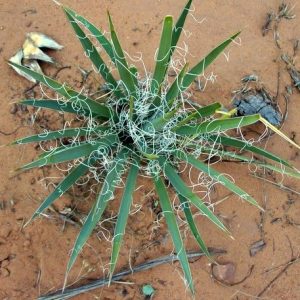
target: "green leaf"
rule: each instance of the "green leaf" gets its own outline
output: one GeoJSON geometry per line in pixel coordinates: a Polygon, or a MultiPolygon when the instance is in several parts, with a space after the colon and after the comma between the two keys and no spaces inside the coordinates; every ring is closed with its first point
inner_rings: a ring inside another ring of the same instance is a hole
{"type": "Polygon", "coordinates": [[[206,173],[206,174],[217,182],[223,185],[229,190],[236,194],[237,195],[242,199],[259,208],[263,210],[256,201],[256,200],[243,190],[239,187],[232,181],[222,174],[217,171],[209,165],[206,164],[198,160],[191,155],[177,151],[175,151],[175,155],[180,159],[187,162],[202,172],[206,173]]]}
{"type": "Polygon", "coordinates": [[[300,178],[300,173],[299,171],[295,171],[286,165],[279,167],[269,164],[266,163],[256,159],[237,154],[231,151],[228,151],[220,150],[213,148],[205,147],[201,149],[203,153],[204,152],[210,154],[217,154],[219,157],[224,158],[232,158],[242,162],[247,162],[247,163],[262,167],[279,173],[280,174],[282,174],[296,178],[300,178]]]}
{"type": "Polygon", "coordinates": [[[221,54],[224,50],[240,33],[241,32],[238,32],[212,50],[207,56],[191,69],[190,70],[185,76],[182,83],[183,89],[187,89],[193,82],[196,77],[202,74],[207,67],[221,54]]]}
{"type": "Polygon", "coordinates": [[[130,72],[131,72],[134,83],[137,88],[139,86],[138,81],[138,71],[136,67],[133,66],[129,68],[130,72]]]}
{"type": "Polygon", "coordinates": [[[27,99],[19,102],[21,103],[19,104],[30,106],[41,108],[45,108],[58,111],[60,112],[64,112],[76,114],[80,115],[81,114],[87,116],[91,115],[91,112],[85,110],[80,107],[80,101],[77,109],[73,102],[67,101],[62,101],[43,99],[27,99]]]}
{"type": "Polygon", "coordinates": [[[59,151],[54,151],[36,160],[21,167],[20,170],[27,170],[32,168],[46,166],[52,164],[60,163],[80,158],[81,157],[86,157],[94,151],[98,151],[96,150],[100,147],[108,147],[113,145],[113,144],[118,142],[118,138],[114,135],[109,135],[102,138],[93,144],[84,142],[71,147],[67,146],[63,149],[59,151]]]}
{"type": "Polygon", "coordinates": [[[112,198],[116,187],[122,175],[129,153],[129,151],[125,150],[121,150],[115,158],[114,162],[108,172],[101,189],[99,194],[93,207],[90,211],[86,220],[76,240],[66,269],[68,274],[73,265],[78,255],[92,232],[101,218],[104,211],[108,203],[112,198]]]}
{"type": "Polygon", "coordinates": [[[94,128],[87,127],[73,128],[65,128],[60,130],[54,131],[48,131],[40,133],[36,135],[28,136],[27,137],[16,140],[13,144],[24,144],[28,143],[46,141],[46,140],[59,139],[69,137],[76,137],[89,136],[94,134],[98,134],[105,131],[109,130],[109,126],[98,126],[94,128]]]}
{"type": "Polygon", "coordinates": [[[128,217],[130,212],[130,208],[132,201],[132,196],[134,191],[139,170],[139,161],[134,161],[131,166],[128,173],[126,182],[125,187],[121,201],[121,205],[120,205],[118,217],[114,233],[113,243],[112,248],[110,264],[110,278],[112,277],[117,261],[119,254],[120,249],[123,239],[123,235],[125,234],[125,230],[128,217]]]}
{"type": "Polygon", "coordinates": [[[108,13],[110,27],[111,37],[113,43],[113,47],[116,65],[118,69],[121,79],[123,82],[130,95],[137,99],[136,89],[137,87],[133,78],[133,74],[131,72],[129,68],[123,51],[116,33],[114,27],[110,14],[108,13]]]}
{"type": "Polygon", "coordinates": [[[179,39],[183,28],[185,23],[186,18],[189,12],[190,7],[192,2],[192,0],[188,0],[186,4],[177,21],[173,29],[172,36],[172,40],[171,44],[172,50],[171,48],[171,53],[170,58],[174,51],[179,39]]]}
{"type": "Polygon", "coordinates": [[[175,249],[183,270],[185,277],[187,283],[192,293],[194,294],[194,290],[193,281],[188,259],[186,254],[185,247],[182,240],[176,219],[175,215],[171,206],[169,197],[165,186],[161,177],[155,177],[153,174],[153,179],[159,198],[161,207],[168,226],[169,231],[171,235],[175,249]]]}
{"type": "Polygon", "coordinates": [[[233,118],[225,119],[217,119],[209,121],[204,122],[199,125],[193,125],[195,126],[187,125],[183,126],[179,128],[174,128],[177,134],[184,136],[189,135],[195,135],[212,133],[226,131],[232,129],[240,128],[246,126],[256,123],[260,119],[260,115],[256,114],[258,115],[253,115],[237,117],[233,118]]]}
{"type": "Polygon", "coordinates": [[[56,147],[54,149],[46,150],[38,155],[38,157],[39,159],[47,156],[51,154],[59,152],[66,149],[67,145],[64,145],[56,147]]]}
{"type": "Polygon", "coordinates": [[[145,127],[145,131],[146,130],[152,127],[154,128],[154,130],[158,131],[162,130],[165,124],[178,112],[179,108],[179,105],[177,108],[173,109],[173,110],[163,114],[163,115],[151,121],[151,125],[147,123],[145,127]]]}
{"type": "Polygon", "coordinates": [[[123,96],[118,88],[118,84],[112,75],[109,69],[101,57],[96,48],[77,23],[75,19],[73,17],[68,11],[69,10],[64,9],[67,17],[75,32],[82,46],[85,51],[86,56],[91,60],[95,67],[97,71],[101,74],[105,81],[109,83],[113,88],[112,89],[116,95],[116,96],[121,97],[123,96]]]}
{"type": "Polygon", "coordinates": [[[31,70],[29,68],[10,62],[9,63],[10,65],[15,67],[19,69],[23,72],[32,77],[43,84],[67,99],[71,102],[80,102],[80,106],[85,110],[104,118],[109,119],[111,114],[109,109],[105,106],[73,90],[66,85],[65,84],[61,84],[47,76],[31,70]]]}
{"type": "Polygon", "coordinates": [[[133,119],[134,109],[134,100],[133,96],[130,96],[129,101],[129,117],[131,121],[133,119]]]}
{"type": "Polygon", "coordinates": [[[196,119],[201,118],[207,117],[213,115],[216,111],[222,107],[223,106],[219,103],[213,103],[213,104],[198,108],[194,111],[190,112],[187,117],[178,123],[174,129],[175,130],[181,127],[185,124],[192,120],[196,119]]]}
{"type": "Polygon", "coordinates": [[[52,193],[46,198],[35,212],[31,218],[26,224],[26,225],[36,218],[38,216],[46,209],[56,200],[64,194],[72,185],[76,183],[76,181],[88,171],[96,161],[97,160],[93,158],[91,159],[87,159],[83,162],[82,162],[76,167],[57,185],[52,193]]]}
{"type": "Polygon", "coordinates": [[[112,61],[115,62],[114,51],[113,53],[113,48],[110,42],[101,31],[100,29],[99,29],[82,16],[78,14],[74,11],[67,7],[64,7],[64,10],[75,19],[80,22],[83,26],[91,32],[91,33],[97,40],[106,52],[112,61]]]}
{"type": "Polygon", "coordinates": [[[187,221],[190,229],[194,237],[203,253],[208,257],[211,258],[211,255],[208,250],[194,221],[193,217],[189,204],[188,200],[181,195],[179,194],[178,193],[178,197],[180,201],[182,207],[187,221]]]}
{"type": "Polygon", "coordinates": [[[173,83],[172,84],[166,95],[166,100],[168,103],[169,108],[171,108],[172,104],[177,97],[181,90],[180,89],[182,85],[182,81],[186,73],[188,66],[187,62],[185,65],[177,76],[173,83]]]}
{"type": "Polygon", "coordinates": [[[266,150],[252,145],[247,141],[240,140],[235,138],[224,136],[211,135],[209,138],[213,143],[218,143],[223,145],[233,147],[254,153],[262,156],[266,158],[274,161],[289,167],[291,167],[290,163],[283,159],[266,150]]]}
{"type": "Polygon", "coordinates": [[[160,164],[163,169],[165,174],[178,194],[182,195],[182,196],[188,200],[202,212],[207,218],[221,229],[227,233],[230,234],[226,227],[222,224],[222,223],[197,195],[192,192],[190,188],[188,188],[184,182],[178,174],[178,172],[168,163],[162,158],[160,158],[159,161],[160,164]]]}
{"type": "MultiPolygon", "coordinates": [[[[160,86],[164,79],[168,66],[169,58],[171,51],[172,32],[173,20],[172,16],[166,16],[164,20],[163,28],[162,30],[160,43],[156,60],[156,64],[151,84],[151,91],[153,94],[157,94],[160,88],[160,86]]],[[[160,100],[160,98],[155,98],[158,99],[157,103],[153,103],[157,106],[159,106],[158,100],[160,100]]]]}

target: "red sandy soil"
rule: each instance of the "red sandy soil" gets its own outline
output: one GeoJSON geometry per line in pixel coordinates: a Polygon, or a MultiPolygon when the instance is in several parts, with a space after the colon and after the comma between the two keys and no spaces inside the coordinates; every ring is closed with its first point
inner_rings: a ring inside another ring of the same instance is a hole
{"type": "MultiPolygon", "coordinates": [[[[90,70],[90,63],[83,53],[80,45],[60,8],[51,1],[23,0],[0,0],[0,27],[1,79],[0,158],[0,299],[34,299],[38,296],[62,287],[69,252],[79,231],[78,227],[62,221],[53,214],[46,213],[53,218],[41,217],[23,230],[22,227],[51,188],[50,182],[57,182],[58,178],[44,181],[44,177],[63,175],[53,168],[35,170],[11,177],[11,170],[33,159],[41,150],[33,146],[4,146],[16,138],[34,133],[46,126],[58,129],[62,124],[61,115],[42,111],[40,120],[32,127],[29,112],[13,112],[12,103],[25,97],[24,91],[33,85],[17,75],[5,62],[22,46],[26,32],[37,31],[48,34],[66,47],[62,51],[50,53],[60,64],[71,66],[58,74],[57,79],[79,87],[81,78],[78,66],[90,70]],[[14,134],[3,135],[18,129],[14,134]]],[[[300,198],[296,193],[285,191],[273,185],[250,176],[248,167],[230,163],[221,163],[218,169],[232,175],[240,186],[248,191],[266,209],[264,214],[232,195],[216,207],[216,213],[230,229],[236,240],[229,238],[203,217],[195,218],[208,246],[225,249],[228,254],[217,257],[219,263],[233,262],[236,267],[235,282],[240,282],[253,267],[248,278],[239,284],[228,286],[216,282],[211,275],[211,269],[208,259],[202,258],[191,264],[196,290],[196,299],[300,299],[299,266],[296,260],[285,272],[280,273],[287,262],[299,254],[300,198]],[[250,245],[263,238],[267,246],[253,257],[249,255],[250,245]],[[260,297],[256,298],[279,273],[281,274],[260,297]]],[[[277,93],[278,71],[280,75],[278,102],[284,110],[283,93],[291,81],[285,65],[280,58],[281,53],[293,54],[293,42],[299,37],[300,25],[298,17],[293,20],[283,20],[279,27],[281,49],[275,46],[272,31],[263,37],[261,30],[268,12],[277,11],[280,1],[195,0],[193,15],[199,22],[189,16],[186,28],[192,35],[181,40],[188,43],[190,54],[187,58],[193,64],[214,46],[234,32],[242,29],[241,46],[235,45],[230,46],[228,63],[224,55],[207,71],[217,73],[217,82],[208,84],[204,92],[194,91],[194,98],[200,103],[219,101],[226,105],[231,102],[232,91],[240,87],[240,80],[244,75],[256,73],[273,96],[277,93]]],[[[155,52],[159,39],[162,19],[167,13],[177,17],[186,1],[180,0],[151,1],[141,0],[114,1],[80,0],[76,1],[66,0],[65,3],[107,31],[106,9],[110,10],[123,45],[130,55],[141,51],[146,66],[151,70],[155,52]]],[[[154,194],[150,193],[153,185],[146,179],[140,179],[138,183],[141,187],[135,194],[134,203],[143,207],[129,219],[126,237],[117,269],[142,262],[173,252],[172,243],[163,219],[156,223],[157,215],[153,209],[154,194]]],[[[150,283],[156,290],[153,299],[190,299],[191,295],[183,284],[178,263],[172,263],[126,277],[122,282],[79,296],[73,299],[143,299],[141,288],[144,283],[150,283]]],[[[80,256],[69,277],[69,283],[81,284],[88,279],[101,277],[109,259],[110,245],[99,230],[98,238],[95,233],[80,256]]],[[[299,91],[295,90],[289,101],[288,116],[282,130],[300,144],[299,112],[300,108],[299,91]]],[[[296,167],[300,167],[299,152],[277,136],[273,136],[267,141],[266,148],[291,161],[296,167]]],[[[55,208],[61,211],[76,201],[79,212],[86,213],[91,204],[82,194],[63,196],[55,208]]],[[[217,186],[211,200],[218,201],[229,193],[217,186]]],[[[294,190],[300,190],[299,182],[284,177],[283,184],[294,190]]],[[[197,250],[196,243],[188,233],[185,238],[187,249],[197,250]]],[[[115,212],[121,193],[120,189],[110,210],[115,212]]],[[[57,68],[43,66],[46,73],[52,75],[56,72],[57,68]]],[[[108,234],[112,233],[112,224],[108,222],[102,224],[108,234]]],[[[280,175],[275,178],[266,174],[268,180],[281,182],[280,175]]],[[[294,8],[295,15],[300,15],[300,5],[294,8]]]]}

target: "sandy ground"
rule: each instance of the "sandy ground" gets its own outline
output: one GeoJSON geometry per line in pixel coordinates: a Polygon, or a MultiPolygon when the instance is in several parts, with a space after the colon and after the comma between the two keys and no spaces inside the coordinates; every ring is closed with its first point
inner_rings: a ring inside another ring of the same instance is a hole
{"type": "MultiPolygon", "coordinates": [[[[60,8],[51,1],[23,0],[0,1],[0,65],[1,72],[0,167],[0,299],[34,299],[38,296],[62,287],[68,255],[78,232],[79,228],[56,217],[40,218],[23,230],[22,226],[51,188],[46,177],[63,175],[53,169],[35,170],[14,177],[10,176],[11,170],[33,159],[41,150],[34,146],[14,147],[4,145],[19,137],[33,133],[45,127],[61,127],[61,117],[53,113],[41,113],[39,121],[32,127],[29,112],[12,109],[12,103],[26,97],[25,92],[32,85],[9,68],[5,61],[21,47],[25,34],[30,31],[38,31],[49,34],[66,47],[60,52],[50,52],[62,65],[71,67],[60,72],[57,77],[61,81],[67,81],[76,87],[80,86],[81,75],[77,67],[90,68],[90,63],[84,56],[80,45],[60,8]]],[[[259,201],[266,209],[264,214],[233,196],[216,206],[216,212],[231,230],[235,240],[231,240],[203,217],[196,218],[208,246],[225,249],[228,253],[217,258],[220,263],[233,262],[236,267],[234,282],[231,286],[218,283],[212,277],[208,260],[203,258],[191,263],[196,289],[196,299],[300,299],[299,266],[296,259],[300,249],[299,225],[300,201],[299,195],[291,190],[300,190],[299,182],[266,174],[268,180],[281,182],[290,189],[286,191],[264,181],[259,181],[249,174],[248,168],[228,163],[219,164],[219,170],[230,173],[240,185],[259,201]],[[252,258],[249,254],[250,246],[263,238],[266,246],[252,258]],[[285,271],[285,265],[295,259],[285,271]]],[[[278,88],[278,101],[283,111],[285,86],[291,85],[291,80],[280,55],[284,53],[293,54],[293,45],[300,32],[300,5],[294,8],[296,19],[282,21],[279,26],[281,50],[276,45],[271,31],[264,37],[261,30],[268,12],[277,11],[280,1],[195,0],[193,12],[187,23],[186,35],[181,42],[189,46],[189,61],[193,64],[219,42],[238,30],[242,30],[241,45],[233,45],[226,51],[229,61],[223,56],[207,71],[217,75],[217,80],[213,84],[209,81],[204,92],[194,91],[194,98],[200,103],[219,101],[227,105],[231,102],[232,91],[240,87],[240,79],[247,74],[257,74],[270,93],[275,96],[278,88]],[[278,71],[280,78],[278,86],[278,71]]],[[[178,15],[185,2],[181,0],[149,1],[143,0],[111,1],[89,0],[67,1],[63,2],[107,30],[106,9],[110,10],[123,45],[130,54],[142,53],[145,65],[151,70],[155,52],[159,39],[162,18],[167,14],[178,15]]],[[[129,219],[125,242],[117,269],[171,253],[172,244],[163,219],[156,223],[158,215],[153,208],[153,202],[156,198],[148,181],[140,178],[139,183],[141,187],[135,194],[134,203],[143,207],[129,219]]],[[[184,286],[180,277],[178,262],[126,277],[123,281],[73,299],[143,299],[140,289],[145,282],[151,284],[156,290],[153,299],[190,299],[190,294],[184,286]]],[[[82,283],[101,276],[109,258],[110,244],[99,230],[98,237],[95,233],[80,256],[69,278],[69,283],[82,283]]],[[[299,116],[300,102],[299,91],[295,90],[289,101],[288,116],[282,130],[300,144],[299,116]]],[[[272,136],[265,146],[300,167],[298,152],[278,137],[272,136]]],[[[63,197],[55,207],[60,211],[76,202],[78,211],[84,214],[91,204],[81,191],[63,197]]],[[[229,193],[218,187],[212,197],[212,201],[218,201],[229,193]]],[[[198,250],[191,236],[186,235],[187,249],[198,250]]],[[[112,225],[108,222],[103,224],[107,235],[112,233],[112,225]]],[[[56,67],[45,67],[45,73],[52,75],[56,73],[56,67]]],[[[109,210],[115,210],[122,191],[118,191],[115,202],[109,210]]],[[[38,94],[39,86],[33,90],[38,94]]],[[[55,177],[50,182],[58,182],[55,177]]]]}

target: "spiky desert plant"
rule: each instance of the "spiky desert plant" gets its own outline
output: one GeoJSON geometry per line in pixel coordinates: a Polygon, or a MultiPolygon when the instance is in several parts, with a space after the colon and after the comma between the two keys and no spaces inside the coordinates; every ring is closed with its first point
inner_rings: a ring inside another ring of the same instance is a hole
{"type": "MultiPolygon", "coordinates": [[[[105,171],[105,176],[94,204],[89,213],[77,238],[68,263],[67,272],[69,272],[82,248],[100,220],[122,177],[126,173],[126,181],[114,231],[110,267],[110,275],[114,272],[129,214],[138,173],[152,177],[166,222],[182,267],[186,283],[194,293],[193,281],[185,249],[173,208],[168,195],[165,179],[169,180],[170,186],[177,194],[187,223],[200,248],[209,256],[207,248],[194,221],[190,206],[194,206],[220,229],[229,234],[228,230],[201,198],[185,183],[178,171],[182,163],[190,165],[207,175],[212,183],[219,183],[252,205],[259,206],[255,200],[231,180],[213,168],[206,158],[213,156],[249,163],[281,173],[299,178],[299,173],[285,160],[243,139],[228,136],[228,131],[250,125],[260,121],[271,127],[260,115],[254,115],[238,117],[224,114],[220,102],[205,106],[198,106],[187,98],[186,90],[193,82],[240,33],[235,34],[212,50],[207,56],[190,69],[186,63],[173,82],[169,83],[166,75],[192,2],[188,0],[175,25],[171,16],[165,16],[154,72],[141,77],[135,66],[129,66],[109,14],[110,40],[101,31],[87,20],[69,8],[63,7],[67,17],[87,55],[91,60],[96,70],[105,80],[108,91],[107,95],[99,101],[76,91],[65,85],[20,65],[10,63],[12,65],[54,91],[61,96],[54,99],[26,99],[21,104],[41,108],[46,108],[66,113],[72,113],[84,119],[84,126],[77,128],[70,128],[27,137],[17,140],[15,144],[22,144],[52,140],[71,139],[71,143],[64,143],[52,150],[44,153],[36,160],[23,166],[21,170],[61,163],[72,160],[74,164],[73,168],[42,203],[31,218],[32,221],[69,189],[78,179],[89,171],[96,173],[99,162],[105,171]],[[90,32],[102,47],[119,73],[119,81],[112,75],[111,68],[107,65],[91,40],[82,28],[90,32]],[[259,156],[266,160],[273,161],[273,165],[252,157],[259,156]],[[239,150],[249,152],[248,156],[242,155],[239,150]]],[[[275,127],[271,128],[283,136],[275,127]]]]}

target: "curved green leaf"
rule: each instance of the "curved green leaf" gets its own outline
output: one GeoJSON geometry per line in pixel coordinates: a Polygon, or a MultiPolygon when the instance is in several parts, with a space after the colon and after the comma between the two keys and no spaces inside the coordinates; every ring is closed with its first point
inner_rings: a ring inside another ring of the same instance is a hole
{"type": "Polygon", "coordinates": [[[266,158],[280,163],[289,167],[291,167],[290,163],[283,159],[266,150],[252,145],[247,141],[245,139],[245,141],[230,137],[226,136],[222,136],[212,135],[208,137],[213,143],[223,144],[221,145],[233,147],[260,155],[266,158]]]}
{"type": "Polygon", "coordinates": [[[196,119],[207,117],[213,115],[216,111],[217,110],[221,108],[223,106],[219,103],[213,103],[213,104],[202,107],[195,109],[195,111],[191,111],[186,118],[179,122],[174,129],[175,130],[181,127],[190,121],[196,119]]]}
{"type": "Polygon", "coordinates": [[[76,240],[66,269],[68,274],[73,265],[78,255],[92,232],[101,218],[104,211],[108,203],[112,198],[116,187],[122,175],[129,153],[127,150],[123,150],[118,153],[112,165],[107,174],[99,194],[93,207],[90,211],[86,220],[76,240]]]}
{"type": "Polygon", "coordinates": [[[202,74],[207,67],[221,54],[224,50],[240,33],[241,32],[238,32],[212,50],[208,55],[190,70],[185,76],[183,80],[182,87],[183,89],[187,89],[193,82],[196,77],[202,74]]]}
{"type": "Polygon", "coordinates": [[[9,63],[10,65],[15,67],[33,78],[51,89],[64,97],[72,102],[80,102],[80,106],[85,110],[104,118],[109,119],[111,115],[109,109],[105,106],[73,90],[65,84],[61,84],[47,76],[31,70],[29,68],[10,62],[9,63]]]}
{"type": "Polygon", "coordinates": [[[198,160],[191,155],[177,151],[175,151],[175,155],[182,160],[187,162],[199,170],[205,173],[217,182],[223,185],[229,190],[236,194],[237,195],[242,199],[257,207],[262,210],[263,210],[256,201],[256,200],[238,186],[224,175],[220,173],[210,166],[198,160]]]}
{"type": "Polygon", "coordinates": [[[116,33],[114,27],[110,14],[108,13],[110,27],[111,37],[113,43],[113,47],[116,65],[118,69],[121,79],[128,90],[130,95],[134,97],[134,99],[137,99],[137,95],[136,90],[137,86],[135,85],[136,81],[133,78],[133,74],[132,74],[130,69],[129,68],[123,51],[116,33]]]}
{"type": "Polygon", "coordinates": [[[205,255],[211,259],[211,255],[207,248],[195,223],[193,217],[189,204],[188,200],[182,196],[183,195],[178,194],[178,197],[180,201],[182,207],[187,221],[190,229],[201,250],[205,253],[205,255]]]}
{"type": "Polygon", "coordinates": [[[186,4],[179,17],[173,29],[172,36],[171,49],[171,53],[170,58],[174,51],[179,39],[183,28],[185,23],[186,18],[189,12],[190,7],[192,2],[192,0],[188,0],[186,4]]]}
{"type": "Polygon", "coordinates": [[[153,126],[153,128],[157,131],[158,131],[162,130],[165,124],[178,112],[179,108],[179,105],[178,107],[174,109],[171,111],[165,113],[161,116],[152,120],[151,123],[153,125],[147,124],[146,123],[145,130],[150,127],[148,126],[153,126]]]}
{"type": "Polygon", "coordinates": [[[38,159],[19,168],[19,170],[26,170],[37,167],[41,167],[46,166],[52,164],[61,163],[67,161],[73,160],[81,157],[85,157],[91,154],[92,152],[97,150],[101,146],[112,146],[113,144],[118,142],[118,138],[114,135],[110,135],[100,139],[96,142],[92,144],[93,143],[88,143],[84,142],[74,146],[69,147],[65,147],[59,151],[54,151],[38,159]]]}
{"type": "Polygon", "coordinates": [[[61,112],[65,112],[70,113],[81,115],[81,114],[87,116],[91,115],[91,111],[85,110],[81,107],[79,105],[77,110],[75,105],[74,107],[74,103],[73,103],[69,101],[61,101],[45,99],[27,99],[19,102],[21,103],[19,104],[41,108],[45,108],[61,112]]]}
{"type": "Polygon", "coordinates": [[[129,69],[132,75],[133,80],[136,87],[139,87],[138,80],[138,71],[136,67],[135,66],[131,66],[129,69]]]}
{"type": "Polygon", "coordinates": [[[285,165],[283,165],[280,167],[265,163],[259,160],[258,160],[241,155],[235,153],[231,151],[228,151],[220,150],[212,148],[204,147],[203,149],[202,147],[202,152],[208,153],[213,153],[218,155],[223,158],[232,158],[242,162],[246,162],[250,164],[252,164],[277,172],[277,173],[300,179],[300,173],[299,171],[297,172],[285,165]]]}
{"type": "Polygon", "coordinates": [[[186,252],[180,233],[176,219],[175,215],[171,206],[169,197],[165,186],[163,182],[162,178],[153,176],[153,180],[159,197],[161,207],[168,226],[169,231],[171,235],[176,252],[182,267],[187,284],[194,295],[194,288],[193,281],[188,259],[186,253],[186,252]]]}
{"type": "Polygon", "coordinates": [[[225,131],[227,130],[239,128],[253,124],[260,120],[260,115],[256,114],[258,115],[253,115],[237,117],[226,119],[217,119],[209,121],[204,122],[199,125],[189,126],[191,125],[186,125],[178,128],[174,128],[177,134],[185,136],[186,135],[195,135],[212,133],[225,131]]]}
{"type": "Polygon", "coordinates": [[[130,211],[130,207],[132,202],[132,198],[135,187],[138,174],[139,170],[139,161],[134,161],[129,170],[122,198],[116,225],[114,233],[113,243],[112,248],[110,264],[110,278],[112,277],[117,261],[119,254],[120,249],[123,239],[123,235],[125,234],[125,230],[127,221],[130,211]]]}
{"type": "MultiPolygon", "coordinates": [[[[151,84],[151,91],[153,94],[157,94],[160,88],[160,86],[163,81],[168,67],[169,57],[171,52],[172,32],[173,20],[172,16],[166,16],[164,20],[163,28],[162,30],[160,43],[156,60],[156,64],[151,84]]],[[[160,97],[157,97],[156,100],[157,103],[154,103],[155,106],[159,106],[160,97]]]]}
{"type": "Polygon", "coordinates": [[[109,69],[101,57],[96,48],[77,23],[76,21],[66,8],[64,9],[67,17],[69,20],[82,46],[85,51],[85,53],[90,60],[91,60],[94,65],[96,69],[101,75],[104,79],[107,82],[113,87],[112,89],[116,96],[121,97],[123,96],[118,88],[118,84],[112,75],[109,69]]]}
{"type": "Polygon", "coordinates": [[[223,224],[196,194],[193,193],[190,188],[188,188],[184,182],[180,177],[175,169],[168,163],[162,158],[160,158],[159,161],[160,164],[163,169],[165,174],[178,194],[181,194],[183,197],[187,199],[203,213],[207,218],[221,229],[227,233],[230,234],[226,227],[223,224]]]}
{"type": "Polygon", "coordinates": [[[172,104],[174,101],[178,96],[178,95],[181,91],[182,81],[187,71],[188,66],[187,62],[179,73],[174,81],[171,86],[166,95],[166,100],[168,104],[169,108],[171,108],[172,104]]]}
{"type": "Polygon", "coordinates": [[[59,139],[69,137],[77,137],[88,136],[109,130],[109,126],[98,126],[94,128],[87,127],[71,128],[66,128],[59,130],[40,133],[36,135],[27,136],[27,137],[19,139],[13,142],[12,144],[24,144],[28,143],[46,141],[46,140],[59,139]]]}
{"type": "Polygon", "coordinates": [[[82,162],[76,167],[56,186],[54,190],[42,203],[34,213],[31,218],[26,224],[26,225],[32,221],[38,216],[46,209],[56,200],[64,194],[72,185],[76,183],[76,181],[88,171],[96,161],[97,160],[93,158],[91,159],[87,159],[83,162],[82,162]]]}
{"type": "Polygon", "coordinates": [[[72,17],[78,21],[87,29],[91,32],[91,33],[97,40],[106,52],[112,61],[115,62],[115,59],[113,50],[112,46],[110,42],[101,31],[100,29],[99,29],[82,16],[77,13],[71,9],[67,7],[64,7],[64,10],[69,13],[72,17]]]}

